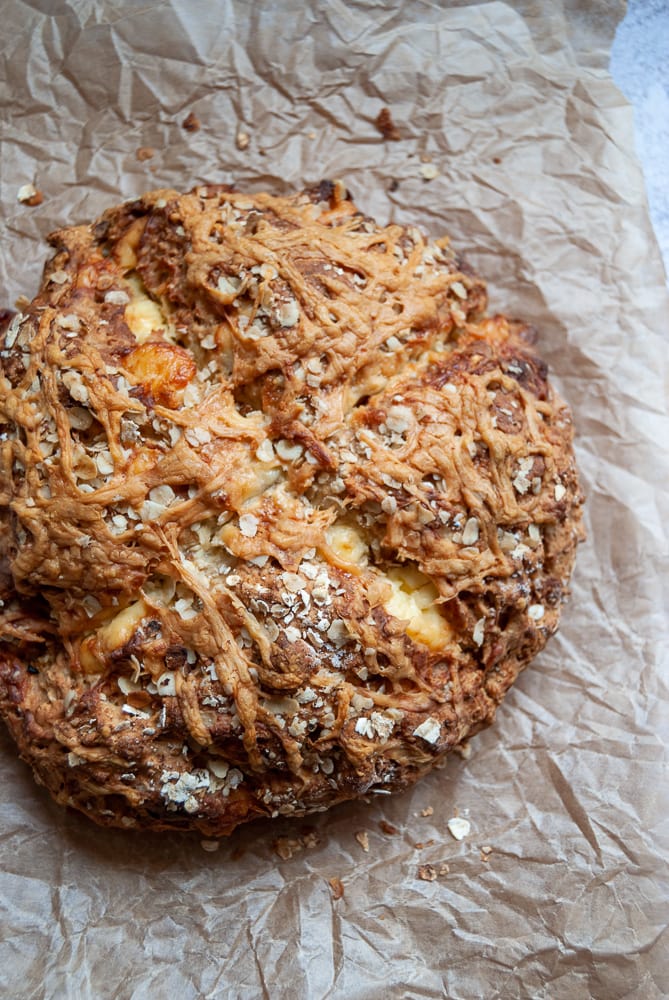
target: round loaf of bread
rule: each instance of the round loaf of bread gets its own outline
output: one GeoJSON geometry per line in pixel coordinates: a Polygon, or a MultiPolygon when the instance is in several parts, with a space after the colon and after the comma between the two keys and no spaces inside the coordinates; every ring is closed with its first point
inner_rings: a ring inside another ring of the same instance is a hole
{"type": "Polygon", "coordinates": [[[185,195],[163,189],[107,211],[96,223],[55,232],[40,292],[23,314],[7,317],[0,347],[0,710],[24,758],[55,798],[103,824],[224,834],[252,818],[301,815],[369,793],[403,789],[491,721],[510,684],[556,630],[582,528],[569,411],[550,386],[526,325],[486,312],[486,287],[441,239],[431,240],[414,227],[378,225],[355,208],[341,182],[327,183],[291,197],[239,193],[225,186],[202,186],[185,195]]]}

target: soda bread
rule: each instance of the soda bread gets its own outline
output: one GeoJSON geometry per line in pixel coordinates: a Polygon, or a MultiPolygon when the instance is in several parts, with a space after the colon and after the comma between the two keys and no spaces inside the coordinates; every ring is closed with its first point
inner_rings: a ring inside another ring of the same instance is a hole
{"type": "Polygon", "coordinates": [[[356,209],[340,181],[288,197],[243,194],[223,186],[201,186],[187,194],[162,189],[108,211],[95,223],[55,232],[40,292],[24,313],[7,318],[0,346],[0,710],[25,760],[56,799],[109,826],[189,829],[219,836],[256,817],[305,814],[371,792],[403,789],[490,721],[510,685],[557,628],[581,530],[581,498],[574,461],[570,412],[551,387],[527,326],[486,312],[486,287],[442,240],[430,240],[414,227],[378,225],[356,209]]]}

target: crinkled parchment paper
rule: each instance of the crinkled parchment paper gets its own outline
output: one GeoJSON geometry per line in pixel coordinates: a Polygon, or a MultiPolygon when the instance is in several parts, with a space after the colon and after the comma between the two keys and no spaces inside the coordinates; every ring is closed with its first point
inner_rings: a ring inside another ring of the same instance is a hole
{"type": "Polygon", "coordinates": [[[447,231],[489,280],[492,306],[534,321],[554,376],[574,408],[589,530],[561,631],[509,695],[494,727],[473,740],[470,761],[455,758],[408,794],[347,806],[314,819],[245,828],[211,852],[195,836],[145,836],[103,831],[51,804],[1,734],[0,994],[14,998],[361,998],[658,998],[669,995],[668,789],[666,772],[668,656],[667,295],[633,148],[631,112],[605,70],[621,4],[502,2],[457,5],[341,0],[114,2],[15,0],[0,4],[3,43],[1,197],[4,230],[0,268],[4,305],[35,291],[46,252],[43,235],[151,187],[221,180],[282,191],[334,175],[344,178],[363,208],[381,220],[415,221],[435,235],[447,231]],[[384,143],[373,122],[382,105],[390,106],[402,139],[384,143]],[[458,843],[446,827],[457,811],[471,821],[471,834],[458,843]],[[26,182],[43,192],[43,204],[30,208],[16,200],[26,182]],[[191,110],[200,119],[200,131],[186,132],[181,124],[191,110]],[[428,183],[420,174],[428,156],[440,174],[428,183]],[[337,900],[328,880],[340,878],[345,894],[337,900]],[[251,138],[246,150],[235,146],[238,129],[251,138]],[[155,154],[138,161],[142,146],[155,154]]]}

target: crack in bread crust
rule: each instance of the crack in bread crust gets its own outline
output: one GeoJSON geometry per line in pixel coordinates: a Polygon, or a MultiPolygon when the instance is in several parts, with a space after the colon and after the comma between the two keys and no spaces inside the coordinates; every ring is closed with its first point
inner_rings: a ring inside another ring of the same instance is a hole
{"type": "Polygon", "coordinates": [[[199,829],[213,836],[260,816],[301,815],[374,790],[401,790],[490,721],[510,684],[556,629],[582,527],[570,414],[550,385],[528,327],[486,312],[486,286],[453,254],[446,239],[431,242],[414,227],[380,226],[357,210],[339,181],[318,188],[283,198],[206,185],[191,192],[157,191],[108,211],[96,223],[55,232],[40,292],[24,315],[2,316],[0,403],[0,709],[22,755],[54,797],[106,825],[199,829]]]}

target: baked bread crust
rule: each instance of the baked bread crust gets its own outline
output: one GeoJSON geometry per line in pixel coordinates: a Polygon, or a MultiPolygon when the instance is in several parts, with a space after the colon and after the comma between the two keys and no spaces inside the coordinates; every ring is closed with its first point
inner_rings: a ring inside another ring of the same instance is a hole
{"type": "Polygon", "coordinates": [[[0,710],[24,758],[55,798],[105,825],[188,829],[218,836],[255,817],[304,814],[370,792],[403,789],[492,719],[507,689],[556,629],[582,527],[569,411],[551,387],[526,325],[486,313],[486,287],[442,240],[430,241],[413,227],[380,226],[357,211],[340,181],[289,197],[238,194],[226,186],[204,186],[184,195],[165,189],[109,210],[94,224],[55,232],[40,292],[25,313],[6,323],[1,343],[0,440],[1,597],[0,710]]]}

